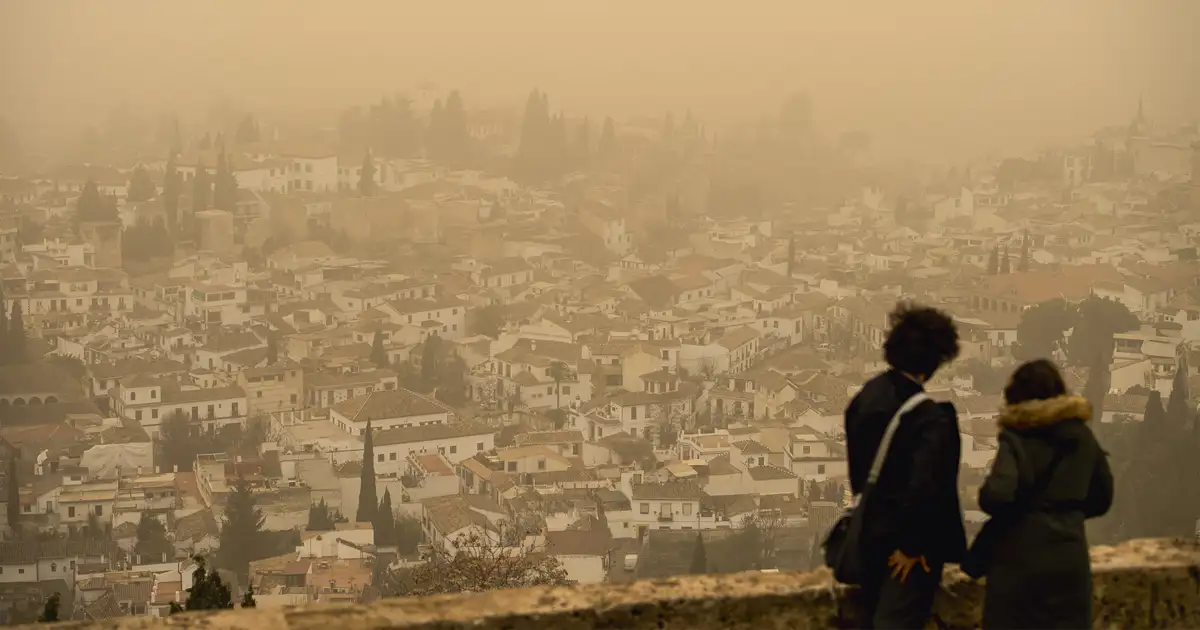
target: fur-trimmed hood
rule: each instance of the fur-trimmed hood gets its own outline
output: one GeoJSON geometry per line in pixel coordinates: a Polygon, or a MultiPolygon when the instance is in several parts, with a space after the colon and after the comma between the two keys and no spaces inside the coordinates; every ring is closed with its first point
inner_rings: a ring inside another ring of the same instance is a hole
{"type": "Polygon", "coordinates": [[[1092,411],[1090,402],[1082,396],[1065,395],[1047,399],[1028,400],[1014,405],[1008,405],[1002,408],[998,420],[1002,427],[1013,429],[1024,429],[1048,426],[1068,419],[1078,419],[1086,422],[1091,419],[1092,411]]]}

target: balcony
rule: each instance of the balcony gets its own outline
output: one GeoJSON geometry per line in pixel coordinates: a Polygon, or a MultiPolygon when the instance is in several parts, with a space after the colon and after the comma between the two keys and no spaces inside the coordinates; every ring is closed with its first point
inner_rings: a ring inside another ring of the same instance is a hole
{"type": "MultiPolygon", "coordinates": [[[[805,573],[748,573],[725,575],[688,576],[670,580],[551,588],[534,588],[495,593],[385,599],[364,606],[302,606],[290,609],[268,608],[187,614],[166,619],[113,619],[93,624],[78,621],[72,628],[162,630],[188,628],[217,628],[313,630],[330,627],[353,630],[383,627],[409,630],[521,628],[527,630],[604,627],[636,630],[665,628],[699,630],[766,628],[799,628],[822,629],[861,627],[855,590],[832,585],[827,569],[805,573]]],[[[1093,547],[1094,628],[1200,628],[1200,593],[1196,588],[1196,566],[1200,566],[1200,546],[1193,542],[1161,539],[1128,541],[1116,547],[1093,547]]],[[[977,628],[981,618],[983,585],[949,569],[934,607],[933,626],[941,628],[977,628]]]]}
{"type": "Polygon", "coordinates": [[[658,522],[673,522],[674,518],[673,519],[673,514],[667,513],[669,514],[660,514],[657,518],[658,522]]]}

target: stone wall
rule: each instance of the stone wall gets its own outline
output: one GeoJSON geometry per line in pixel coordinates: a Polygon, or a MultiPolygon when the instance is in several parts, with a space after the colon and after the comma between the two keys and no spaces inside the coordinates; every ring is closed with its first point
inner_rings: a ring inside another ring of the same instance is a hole
{"type": "MultiPolygon", "coordinates": [[[[130,618],[94,623],[72,623],[61,627],[126,629],[161,628],[332,630],[400,629],[411,630],[492,630],[673,629],[726,630],[824,629],[853,627],[854,594],[834,587],[826,570],[804,574],[762,573],[694,577],[619,585],[595,585],[567,588],[544,588],[423,598],[397,598],[362,606],[315,606],[286,610],[262,610],[183,614],[164,619],[130,618]]],[[[1143,540],[1093,549],[1095,628],[1200,628],[1200,546],[1188,541],[1143,540]]],[[[979,619],[983,586],[951,570],[934,612],[938,628],[975,628],[979,619]]]]}

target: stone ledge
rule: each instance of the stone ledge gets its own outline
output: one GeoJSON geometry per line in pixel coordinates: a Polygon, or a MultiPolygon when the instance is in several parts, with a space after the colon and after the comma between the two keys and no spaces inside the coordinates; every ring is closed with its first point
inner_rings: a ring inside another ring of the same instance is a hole
{"type": "MultiPolygon", "coordinates": [[[[834,585],[827,570],[806,573],[748,573],[718,576],[693,576],[667,580],[557,588],[539,588],[421,598],[392,598],[363,606],[312,606],[300,608],[181,614],[167,618],[132,617],[93,623],[71,622],[57,627],[123,630],[168,628],[330,630],[433,630],[470,629],[479,630],[688,629],[833,629],[853,626],[854,593],[834,585]]],[[[1164,539],[1131,541],[1115,547],[1093,548],[1095,628],[1200,628],[1200,547],[1194,542],[1164,539]]],[[[940,629],[978,628],[983,587],[954,570],[948,573],[934,613],[940,629]]]]}

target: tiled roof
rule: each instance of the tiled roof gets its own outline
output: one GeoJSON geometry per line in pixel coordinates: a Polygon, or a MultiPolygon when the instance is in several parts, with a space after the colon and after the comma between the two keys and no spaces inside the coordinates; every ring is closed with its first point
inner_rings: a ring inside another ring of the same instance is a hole
{"type": "Polygon", "coordinates": [[[362,396],[355,397],[334,405],[331,409],[354,422],[364,422],[436,414],[450,411],[447,407],[403,388],[387,391],[374,391],[362,396]]]}
{"type": "Polygon", "coordinates": [[[377,432],[373,437],[373,442],[375,447],[397,444],[403,444],[471,436],[486,435],[495,433],[495,429],[484,425],[468,422],[456,422],[456,423],[403,427],[395,428],[377,432]]]}

